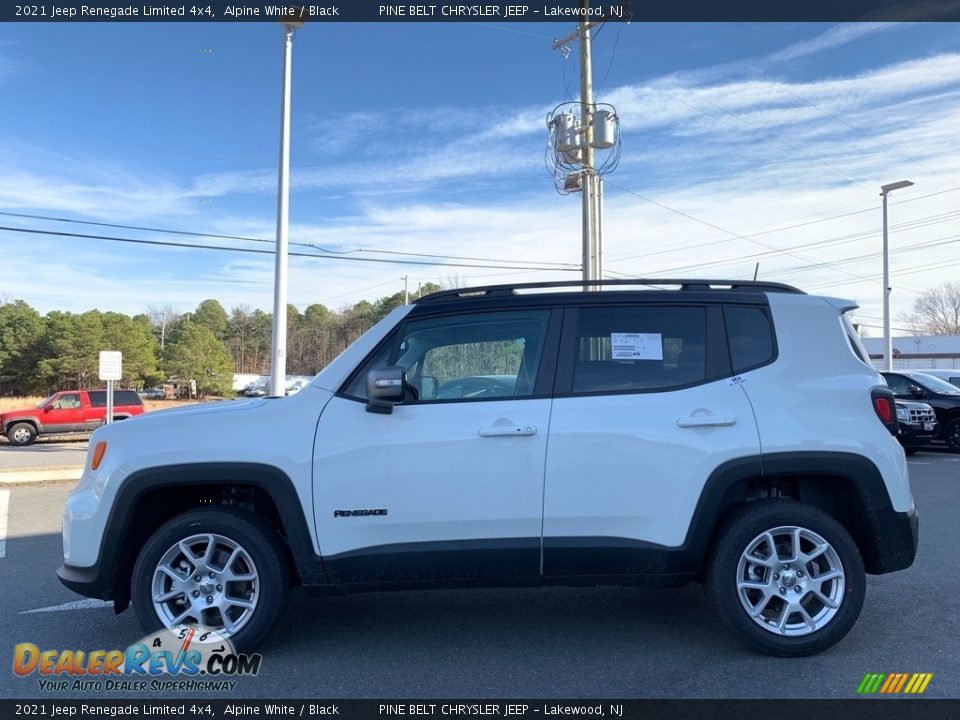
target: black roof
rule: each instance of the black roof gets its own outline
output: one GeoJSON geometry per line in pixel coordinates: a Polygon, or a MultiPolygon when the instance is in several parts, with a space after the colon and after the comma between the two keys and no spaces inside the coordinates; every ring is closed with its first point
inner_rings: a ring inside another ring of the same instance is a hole
{"type": "MultiPolygon", "coordinates": [[[[643,290],[631,289],[629,293],[658,291],[671,293],[676,291],[702,293],[763,293],[770,292],[804,294],[801,290],[789,285],[779,283],[738,280],[681,279],[618,279],[594,281],[563,281],[492,285],[453,289],[433,293],[417,300],[417,305],[452,302],[459,300],[485,300],[504,299],[525,294],[517,291],[556,288],[560,289],[593,287],[604,288],[610,287],[622,291],[615,294],[622,296],[626,288],[647,288],[643,290]],[[674,286],[675,290],[666,290],[664,286],[674,286]]],[[[574,293],[567,292],[560,293],[538,293],[534,296],[543,299],[561,295],[568,296],[574,293]]],[[[581,299],[591,295],[574,294],[581,299]]]]}

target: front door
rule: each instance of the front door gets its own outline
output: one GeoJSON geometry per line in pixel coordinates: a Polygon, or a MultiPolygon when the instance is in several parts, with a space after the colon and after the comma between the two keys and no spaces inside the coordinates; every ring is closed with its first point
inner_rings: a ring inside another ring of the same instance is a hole
{"type": "Polygon", "coordinates": [[[84,413],[79,393],[62,393],[54,398],[44,409],[41,421],[43,422],[45,433],[70,432],[81,431],[86,429],[84,418],[84,413]]]}
{"type": "Polygon", "coordinates": [[[335,582],[358,582],[526,577],[539,575],[544,469],[551,404],[549,392],[559,327],[550,310],[535,309],[409,318],[371,355],[339,395],[329,402],[319,420],[314,460],[315,521],[326,569],[335,582]],[[407,399],[388,415],[366,411],[366,374],[375,367],[403,366],[408,382],[407,399]]]}

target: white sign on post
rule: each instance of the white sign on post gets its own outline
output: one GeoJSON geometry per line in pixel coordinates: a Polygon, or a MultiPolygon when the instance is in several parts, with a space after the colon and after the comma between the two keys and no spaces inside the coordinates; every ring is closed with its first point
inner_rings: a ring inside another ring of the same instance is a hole
{"type": "Polygon", "coordinates": [[[100,351],[99,356],[99,379],[109,381],[113,381],[120,380],[122,376],[122,352],[118,351],[100,351]]]}
{"type": "Polygon", "coordinates": [[[99,354],[99,379],[107,381],[106,406],[106,410],[105,423],[110,424],[113,420],[113,410],[114,404],[113,399],[114,381],[122,379],[122,352],[118,351],[101,351],[99,354]]]}

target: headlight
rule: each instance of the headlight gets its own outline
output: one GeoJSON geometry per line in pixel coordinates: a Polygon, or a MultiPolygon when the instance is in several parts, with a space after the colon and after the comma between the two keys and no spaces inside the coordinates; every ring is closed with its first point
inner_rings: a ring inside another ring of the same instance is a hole
{"type": "Polygon", "coordinates": [[[898,420],[908,421],[909,419],[908,411],[904,408],[897,408],[896,414],[898,420]]]}

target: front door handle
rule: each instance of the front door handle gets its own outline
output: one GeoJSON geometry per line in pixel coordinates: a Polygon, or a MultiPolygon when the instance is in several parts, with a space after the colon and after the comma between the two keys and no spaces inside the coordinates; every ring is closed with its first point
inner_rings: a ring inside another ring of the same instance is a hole
{"type": "Polygon", "coordinates": [[[537,431],[536,427],[529,425],[522,426],[512,425],[493,425],[495,426],[483,427],[478,430],[479,437],[525,437],[535,435],[537,431]]]}
{"type": "Polygon", "coordinates": [[[736,418],[732,416],[699,415],[695,416],[682,417],[677,420],[677,425],[682,428],[717,426],[730,426],[735,424],[736,418]]]}

